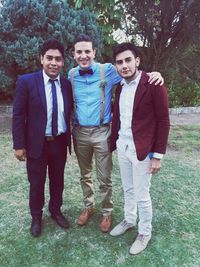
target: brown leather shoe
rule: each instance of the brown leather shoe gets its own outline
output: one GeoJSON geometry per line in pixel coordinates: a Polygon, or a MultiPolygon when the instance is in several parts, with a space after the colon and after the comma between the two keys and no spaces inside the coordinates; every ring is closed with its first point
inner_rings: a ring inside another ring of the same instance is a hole
{"type": "Polygon", "coordinates": [[[108,232],[111,226],[112,222],[112,220],[111,215],[103,215],[101,220],[100,227],[101,231],[106,233],[107,232],[108,232]]]}
{"type": "Polygon", "coordinates": [[[82,225],[81,226],[86,224],[91,216],[92,216],[94,212],[94,208],[86,208],[80,215],[78,220],[77,223],[78,225],[82,225]]]}

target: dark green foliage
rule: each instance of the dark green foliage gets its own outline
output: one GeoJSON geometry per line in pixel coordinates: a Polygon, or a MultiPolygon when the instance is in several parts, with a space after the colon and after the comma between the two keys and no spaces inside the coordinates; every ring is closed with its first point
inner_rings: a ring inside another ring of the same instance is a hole
{"type": "Polygon", "coordinates": [[[66,49],[65,72],[72,66],[72,58],[70,49],[76,35],[82,32],[86,33],[92,36],[96,42],[99,51],[102,51],[102,37],[101,30],[96,25],[96,20],[93,14],[87,9],[79,10],[75,10],[69,7],[67,3],[61,0],[3,0],[0,9],[0,51],[1,55],[0,72],[0,79],[3,80],[3,85],[0,89],[0,93],[6,90],[10,93],[14,88],[14,86],[17,76],[24,73],[34,71],[40,69],[39,52],[39,48],[46,39],[53,37],[57,39],[63,43],[66,49]]]}
{"type": "Polygon", "coordinates": [[[170,107],[185,107],[196,106],[200,106],[200,88],[199,84],[190,82],[188,85],[184,85],[184,83],[181,87],[181,84],[175,86],[171,83],[170,85],[169,83],[169,89],[168,94],[169,92],[169,99],[170,107]]]}
{"type": "Polygon", "coordinates": [[[2,7],[0,5],[0,52],[1,56],[0,65],[0,77],[1,81],[0,92],[0,97],[5,92],[10,94],[13,89],[17,75],[35,70],[40,67],[38,49],[44,40],[52,36],[58,38],[65,44],[66,50],[66,56],[65,73],[72,63],[72,59],[69,49],[74,38],[78,33],[83,32],[87,33],[93,36],[97,46],[99,54],[103,55],[103,60],[107,62],[111,61],[111,49],[114,43],[112,32],[114,29],[121,28],[126,34],[131,39],[141,47],[143,68],[148,71],[160,71],[169,87],[170,106],[190,106],[199,105],[200,99],[200,77],[199,73],[200,67],[200,0],[128,0],[130,1],[120,0],[116,1],[112,0],[97,1],[81,0],[0,0],[2,7]],[[103,49],[102,41],[104,39],[105,51],[103,49]],[[99,25],[97,29],[96,20],[99,25]]]}
{"type": "Polygon", "coordinates": [[[181,68],[182,63],[184,63],[188,56],[192,55],[194,53],[199,53],[200,51],[199,43],[200,39],[200,19],[199,15],[200,9],[200,2],[196,0],[187,1],[189,0],[166,0],[158,1],[152,0],[144,1],[136,0],[126,1],[120,0],[123,2],[129,23],[127,26],[127,32],[138,45],[147,48],[147,49],[142,50],[146,67],[150,70],[160,67],[166,74],[172,68],[177,67],[181,68]]]}
{"type": "Polygon", "coordinates": [[[200,77],[199,73],[200,65],[200,1],[198,0],[161,0],[149,0],[145,1],[135,0],[125,1],[121,0],[126,15],[129,22],[124,30],[126,30],[127,35],[131,36],[133,41],[141,47],[143,65],[146,70],[151,71],[160,71],[165,78],[166,83],[170,86],[170,106],[189,105],[197,105],[200,101],[199,90],[200,92],[200,77]]]}
{"type": "Polygon", "coordinates": [[[69,0],[70,5],[78,8],[86,6],[96,13],[98,24],[102,27],[104,35],[104,40],[106,47],[106,52],[104,55],[104,61],[111,61],[111,49],[114,43],[113,37],[111,33],[118,28],[122,29],[126,36],[136,44],[140,48],[142,56],[142,69],[149,71],[157,71],[161,72],[170,89],[170,106],[190,105],[189,106],[199,105],[200,99],[199,95],[200,87],[200,78],[199,74],[200,64],[200,0],[148,0],[144,1],[138,0],[119,0],[115,1],[111,0],[105,1],[73,0],[69,0]]]}
{"type": "Polygon", "coordinates": [[[103,52],[102,55],[104,63],[105,62],[112,62],[112,48],[116,43],[113,32],[115,30],[123,28],[125,16],[124,9],[118,4],[122,1],[120,0],[119,1],[113,0],[92,0],[94,1],[88,0],[62,0],[68,2],[70,6],[78,10],[87,7],[90,11],[94,13],[98,24],[101,28],[103,35],[104,44],[106,48],[103,52]]]}

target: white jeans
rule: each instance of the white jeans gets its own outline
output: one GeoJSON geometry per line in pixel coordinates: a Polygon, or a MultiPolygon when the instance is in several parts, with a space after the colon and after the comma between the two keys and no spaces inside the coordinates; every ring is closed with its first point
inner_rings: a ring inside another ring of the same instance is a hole
{"type": "Polygon", "coordinates": [[[135,151],[130,149],[127,145],[126,150],[122,150],[118,145],[117,150],[119,164],[122,183],[123,188],[124,192],[124,217],[127,222],[135,225],[137,220],[137,210],[138,212],[139,221],[138,224],[138,230],[139,234],[147,235],[151,234],[152,228],[152,206],[150,194],[151,176],[152,176],[149,171],[150,164],[150,160],[148,156],[145,160],[141,161],[137,159],[135,151]]]}

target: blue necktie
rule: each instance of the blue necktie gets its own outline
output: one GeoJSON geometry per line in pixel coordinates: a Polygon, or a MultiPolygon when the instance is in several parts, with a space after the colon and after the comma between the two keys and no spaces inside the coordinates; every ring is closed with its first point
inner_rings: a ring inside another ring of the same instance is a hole
{"type": "Polygon", "coordinates": [[[58,111],[57,98],[55,82],[57,79],[55,80],[49,79],[50,83],[51,81],[52,89],[52,107],[53,105],[52,114],[52,136],[56,136],[58,133],[58,111]]]}

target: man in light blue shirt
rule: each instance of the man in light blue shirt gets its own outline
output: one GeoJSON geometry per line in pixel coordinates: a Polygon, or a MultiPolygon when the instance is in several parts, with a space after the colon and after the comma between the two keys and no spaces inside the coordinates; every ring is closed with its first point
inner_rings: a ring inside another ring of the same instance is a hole
{"type": "MultiPolygon", "coordinates": [[[[111,111],[111,107],[112,89],[114,85],[118,83],[121,79],[113,65],[109,63],[103,64],[96,63],[94,60],[96,52],[93,42],[90,37],[84,34],[80,34],[74,42],[73,56],[79,66],[69,71],[69,78],[72,84],[74,99],[73,137],[75,151],[79,164],[81,175],[80,181],[83,193],[85,207],[84,211],[80,214],[78,221],[78,225],[85,225],[94,212],[94,188],[92,178],[92,163],[93,153],[95,156],[95,160],[97,176],[100,184],[100,188],[102,212],[102,216],[100,224],[100,228],[102,232],[108,232],[111,226],[111,213],[113,209],[112,196],[112,183],[111,179],[112,163],[111,154],[109,150],[111,111]]],[[[163,80],[159,73],[150,78],[150,82],[158,79],[158,83],[163,80]]]]}

